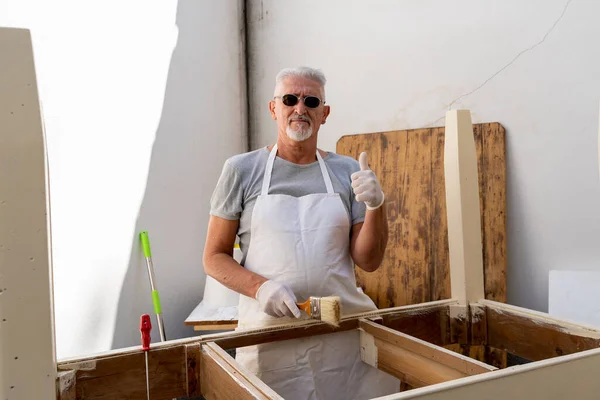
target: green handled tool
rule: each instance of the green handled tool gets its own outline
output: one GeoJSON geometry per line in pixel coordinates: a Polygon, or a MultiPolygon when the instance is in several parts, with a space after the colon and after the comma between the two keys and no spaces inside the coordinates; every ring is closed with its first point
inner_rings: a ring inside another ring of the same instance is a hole
{"type": "Polygon", "coordinates": [[[145,258],[149,276],[150,284],[152,292],[152,299],[155,313],[156,313],[158,325],[161,341],[166,341],[163,321],[161,316],[162,312],[160,300],[159,293],[156,287],[155,280],[149,237],[147,231],[142,231],[140,234],[140,238],[145,258]]]}

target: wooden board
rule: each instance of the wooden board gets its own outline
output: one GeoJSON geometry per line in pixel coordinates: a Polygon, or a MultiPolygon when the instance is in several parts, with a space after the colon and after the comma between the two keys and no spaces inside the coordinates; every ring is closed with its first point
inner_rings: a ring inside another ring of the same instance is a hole
{"type": "Polygon", "coordinates": [[[254,375],[239,364],[222,349],[213,343],[202,344],[200,376],[203,397],[208,400],[231,399],[241,400],[246,399],[282,400],[284,399],[254,375]]]}
{"type": "Polygon", "coordinates": [[[57,378],[54,341],[54,316],[52,304],[52,261],[49,244],[50,236],[45,139],[43,131],[43,117],[40,110],[32,40],[29,29],[0,28],[0,378],[0,398],[45,400],[54,398],[55,382],[57,378]]]}
{"type": "MultiPolygon", "coordinates": [[[[450,298],[450,278],[444,173],[444,127],[435,128],[395,131],[344,136],[338,141],[336,152],[356,159],[362,150],[368,152],[371,169],[377,174],[386,195],[389,227],[389,240],[382,266],[375,272],[369,273],[356,269],[358,283],[380,308],[392,307],[450,298]]],[[[485,299],[506,302],[506,212],[505,129],[498,123],[473,124],[473,131],[478,163],[480,205],[485,285],[485,299]]]]}
{"type": "Polygon", "coordinates": [[[377,324],[367,320],[360,320],[359,325],[361,332],[361,360],[394,376],[413,387],[421,387],[494,370],[495,368],[462,355],[377,324]]]}
{"type": "Polygon", "coordinates": [[[542,313],[501,303],[483,300],[480,303],[486,306],[486,317],[488,329],[488,343],[491,347],[506,351],[527,360],[537,361],[564,355],[571,354],[600,347],[600,330],[582,325],[568,322],[552,317],[546,313],[542,313]]]}
{"type": "MultiPolygon", "coordinates": [[[[73,371],[75,375],[74,384],[77,399],[96,400],[105,400],[119,398],[126,398],[139,399],[146,398],[146,380],[145,357],[142,351],[137,350],[133,352],[122,356],[108,356],[93,360],[58,364],[61,371],[73,371]]],[[[169,399],[175,397],[182,397],[187,395],[187,362],[185,345],[175,347],[165,348],[151,348],[148,355],[150,390],[151,398],[169,399]]],[[[61,400],[67,399],[70,397],[57,397],[61,400]]]]}
{"type": "Polygon", "coordinates": [[[189,326],[193,326],[195,331],[218,330],[231,330],[237,328],[238,320],[237,306],[215,307],[208,306],[202,301],[195,308],[185,320],[184,325],[189,326]]]}
{"type": "Polygon", "coordinates": [[[462,400],[466,399],[489,400],[530,400],[534,399],[555,400],[573,399],[582,400],[595,400],[599,398],[600,381],[597,377],[597,366],[600,361],[600,348],[565,356],[476,375],[415,389],[402,393],[381,397],[377,400],[403,400],[407,399],[430,400],[462,400]]]}

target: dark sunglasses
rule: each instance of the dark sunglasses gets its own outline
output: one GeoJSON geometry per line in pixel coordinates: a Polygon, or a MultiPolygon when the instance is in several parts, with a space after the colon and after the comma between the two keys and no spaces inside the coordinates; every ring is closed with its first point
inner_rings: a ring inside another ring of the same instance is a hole
{"type": "MultiPolygon", "coordinates": [[[[300,101],[299,97],[293,94],[286,94],[282,96],[275,96],[275,98],[281,98],[284,105],[289,106],[295,106],[300,101]]],[[[302,98],[306,107],[311,108],[317,108],[321,104],[321,100],[314,96],[306,96],[302,98]]]]}

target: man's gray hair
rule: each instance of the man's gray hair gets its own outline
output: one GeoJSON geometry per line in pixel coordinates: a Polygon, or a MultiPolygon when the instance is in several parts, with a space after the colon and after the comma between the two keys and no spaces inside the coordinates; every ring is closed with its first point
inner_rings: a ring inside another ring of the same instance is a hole
{"type": "Polygon", "coordinates": [[[318,83],[322,86],[323,94],[323,98],[325,95],[325,90],[326,78],[322,71],[318,69],[302,66],[298,66],[300,67],[286,68],[282,69],[277,75],[275,81],[275,95],[277,95],[278,86],[283,80],[289,77],[303,77],[314,81],[318,83]]]}

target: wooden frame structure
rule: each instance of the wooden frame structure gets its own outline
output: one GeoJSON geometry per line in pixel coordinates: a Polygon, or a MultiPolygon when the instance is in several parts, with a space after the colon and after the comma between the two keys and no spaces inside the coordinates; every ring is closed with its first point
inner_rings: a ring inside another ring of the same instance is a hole
{"type": "MultiPolygon", "coordinates": [[[[379,398],[387,400],[414,399],[428,400],[489,399],[597,399],[600,388],[600,380],[595,376],[600,365],[600,330],[553,318],[547,314],[482,299],[481,250],[478,221],[472,214],[477,212],[476,195],[477,176],[473,163],[470,112],[452,110],[446,114],[446,139],[445,168],[448,185],[447,198],[452,274],[452,299],[385,309],[344,317],[338,329],[315,321],[304,321],[291,325],[202,336],[153,344],[149,352],[150,399],[162,399],[203,397],[207,399],[281,399],[255,375],[241,367],[227,351],[244,346],[287,340],[339,331],[358,330],[360,334],[361,357],[364,362],[399,378],[402,382],[397,393],[379,398]]],[[[28,269],[23,254],[35,253],[47,272],[51,262],[46,240],[9,241],[27,220],[22,215],[10,216],[0,206],[0,245],[18,243],[19,252],[6,252],[0,268],[1,287],[8,276],[8,294],[34,284],[43,291],[35,300],[27,303],[16,297],[2,297],[0,313],[15,318],[21,332],[28,329],[39,333],[39,321],[31,328],[26,324],[31,311],[50,324],[44,337],[32,340],[2,325],[0,332],[0,394],[6,398],[54,398],[62,400],[127,398],[146,399],[144,354],[139,346],[56,362],[53,349],[51,284],[47,273],[24,275],[28,269]],[[14,352],[21,354],[30,362],[28,371],[14,366],[14,352]],[[13,381],[24,385],[16,390],[13,381]]],[[[27,211],[39,217],[33,229],[38,233],[48,234],[49,217],[42,218],[48,210],[45,180],[46,172],[43,150],[32,156],[31,144],[39,151],[44,138],[40,119],[34,114],[12,121],[0,116],[0,124],[12,124],[8,130],[0,130],[0,143],[8,160],[28,160],[37,177],[33,182],[38,201],[27,203],[27,211]]],[[[36,108],[37,95],[29,31],[0,29],[0,45],[9,63],[19,63],[18,68],[6,68],[29,76],[18,84],[8,79],[0,80],[1,99],[27,97],[36,108]]],[[[7,174],[0,173],[0,188],[14,200],[30,193],[7,174]]]]}

